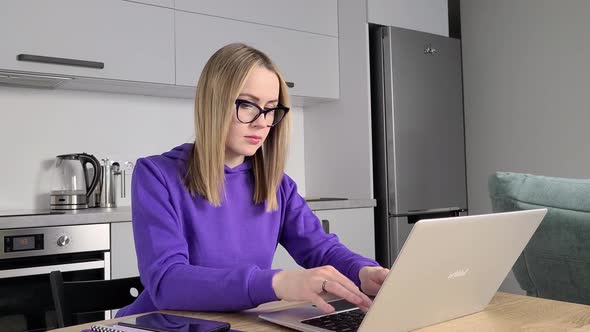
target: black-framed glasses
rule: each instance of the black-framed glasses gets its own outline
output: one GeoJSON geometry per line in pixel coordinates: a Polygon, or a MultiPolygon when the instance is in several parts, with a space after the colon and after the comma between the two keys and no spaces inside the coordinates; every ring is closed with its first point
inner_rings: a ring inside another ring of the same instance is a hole
{"type": "Polygon", "coordinates": [[[262,114],[268,127],[272,127],[278,124],[282,120],[289,110],[289,108],[279,104],[275,107],[271,108],[262,108],[254,102],[248,100],[240,99],[235,100],[236,108],[236,112],[238,121],[242,122],[240,123],[248,124],[256,121],[262,114]]]}

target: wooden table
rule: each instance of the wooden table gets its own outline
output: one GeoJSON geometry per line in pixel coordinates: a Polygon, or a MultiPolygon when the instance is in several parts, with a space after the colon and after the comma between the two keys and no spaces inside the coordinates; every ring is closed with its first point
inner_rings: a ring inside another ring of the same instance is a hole
{"type": "MultiPolygon", "coordinates": [[[[484,311],[427,327],[416,331],[424,332],[441,331],[548,331],[554,332],[565,331],[590,331],[590,306],[524,296],[499,292],[495,296],[488,307],[484,311]]],[[[262,312],[273,311],[302,304],[291,302],[280,301],[265,304],[248,311],[237,313],[209,313],[162,311],[175,314],[229,322],[233,328],[238,330],[258,332],[265,331],[294,331],[259,319],[257,315],[262,312]]],[[[90,323],[77,326],[54,330],[56,332],[78,332],[82,329],[90,326],[90,323]]],[[[122,319],[114,319],[100,323],[115,322],[122,319]]]]}

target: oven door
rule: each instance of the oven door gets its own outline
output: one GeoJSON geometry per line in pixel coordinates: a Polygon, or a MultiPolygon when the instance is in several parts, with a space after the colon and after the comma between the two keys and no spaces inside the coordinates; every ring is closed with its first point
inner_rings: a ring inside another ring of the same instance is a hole
{"type": "MultiPolygon", "coordinates": [[[[57,270],[62,271],[64,281],[77,281],[110,279],[110,253],[102,251],[94,252],[55,255],[8,259],[0,260],[0,327],[3,332],[44,331],[57,328],[57,321],[50,287],[49,272],[57,270]]],[[[105,313],[78,314],[74,323],[78,324],[106,319],[105,313]]]]}

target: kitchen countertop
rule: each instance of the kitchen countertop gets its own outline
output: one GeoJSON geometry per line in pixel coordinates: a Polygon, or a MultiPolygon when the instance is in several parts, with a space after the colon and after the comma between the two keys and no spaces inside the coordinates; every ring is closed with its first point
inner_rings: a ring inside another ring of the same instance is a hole
{"type": "MultiPolygon", "coordinates": [[[[131,208],[128,206],[113,208],[92,208],[74,211],[68,211],[63,214],[48,214],[38,215],[16,216],[0,217],[0,229],[5,229],[69,225],[105,223],[127,222],[131,220],[131,208]]],[[[376,206],[376,199],[341,199],[319,198],[321,199],[308,201],[309,208],[314,211],[340,209],[367,208],[371,208],[376,206]]]]}
{"type": "Polygon", "coordinates": [[[131,209],[128,205],[124,207],[110,208],[92,208],[72,211],[68,211],[63,214],[51,214],[19,216],[0,217],[0,229],[24,228],[33,227],[39,227],[65,225],[89,224],[104,223],[123,222],[131,220],[131,209]]]}
{"type": "Polygon", "coordinates": [[[337,199],[333,200],[326,198],[325,200],[313,201],[307,201],[308,205],[313,211],[324,210],[339,209],[362,208],[371,208],[376,206],[376,199],[337,199]]]}

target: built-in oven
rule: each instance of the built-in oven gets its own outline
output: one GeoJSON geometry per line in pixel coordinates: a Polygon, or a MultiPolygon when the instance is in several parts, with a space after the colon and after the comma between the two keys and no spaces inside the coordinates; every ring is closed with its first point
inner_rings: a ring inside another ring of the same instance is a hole
{"type": "MultiPolygon", "coordinates": [[[[4,332],[20,331],[44,331],[57,328],[57,324],[49,280],[49,272],[57,270],[62,271],[64,281],[105,280],[110,278],[110,224],[89,224],[88,225],[60,226],[0,230],[0,290],[0,330],[4,332]]],[[[108,313],[77,314],[76,323],[83,323],[111,318],[108,313]]]]}

